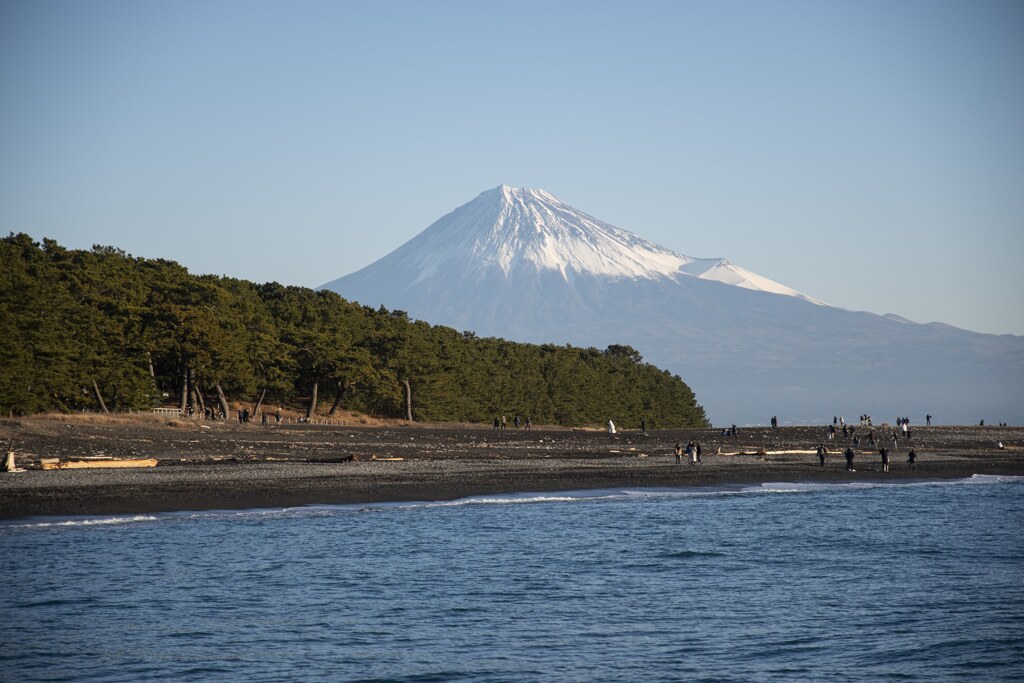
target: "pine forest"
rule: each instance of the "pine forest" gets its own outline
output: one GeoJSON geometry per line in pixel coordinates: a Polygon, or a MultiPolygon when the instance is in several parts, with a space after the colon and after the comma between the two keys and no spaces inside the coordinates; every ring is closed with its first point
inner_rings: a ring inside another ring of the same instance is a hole
{"type": "Polygon", "coordinates": [[[613,345],[603,349],[517,343],[412,320],[404,311],[368,308],[327,291],[190,273],[182,266],[168,260],[135,258],[111,246],[71,251],[46,238],[39,244],[26,234],[11,234],[0,245],[0,320],[5,337],[0,349],[0,409],[3,415],[22,415],[53,411],[143,411],[165,405],[223,415],[232,403],[299,406],[308,416],[330,414],[342,408],[376,416],[428,421],[488,422],[501,415],[529,417],[534,424],[601,425],[609,419],[631,426],[645,416],[651,428],[698,427],[708,423],[691,390],[679,377],[646,363],[630,346],[613,345]]]}

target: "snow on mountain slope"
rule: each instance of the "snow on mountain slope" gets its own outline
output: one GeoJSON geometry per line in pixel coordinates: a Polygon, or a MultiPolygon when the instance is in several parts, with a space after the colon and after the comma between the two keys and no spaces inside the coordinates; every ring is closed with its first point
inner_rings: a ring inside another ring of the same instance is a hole
{"type": "Polygon", "coordinates": [[[767,278],[735,265],[724,259],[696,259],[681,267],[679,271],[707,280],[712,280],[752,290],[784,295],[799,298],[815,304],[826,305],[821,301],[767,278]]]}
{"type": "Polygon", "coordinates": [[[580,274],[613,279],[676,279],[680,277],[696,277],[754,290],[797,297],[816,304],[821,302],[788,287],[734,265],[723,259],[697,259],[677,253],[577,210],[542,190],[502,186],[481,193],[478,197],[440,219],[392,254],[412,278],[410,285],[416,285],[442,273],[456,271],[468,276],[483,277],[489,271],[499,271],[505,275],[524,268],[540,271],[557,271],[565,281],[580,274]]]}

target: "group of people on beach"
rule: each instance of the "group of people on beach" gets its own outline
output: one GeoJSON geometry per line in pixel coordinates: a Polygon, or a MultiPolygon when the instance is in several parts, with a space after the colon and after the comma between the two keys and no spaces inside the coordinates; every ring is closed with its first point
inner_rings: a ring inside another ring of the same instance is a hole
{"type": "MultiPolygon", "coordinates": [[[[522,425],[526,430],[530,430],[532,427],[531,419],[527,416],[525,420],[521,420],[518,414],[513,417],[513,425],[515,430],[518,431],[522,425]]],[[[496,416],[493,423],[493,428],[496,430],[507,430],[507,416],[503,415],[500,418],[496,416]]]]}
{"type": "MultiPolygon", "coordinates": [[[[846,461],[846,471],[855,472],[854,465],[855,452],[852,447],[845,448],[844,454],[846,461]]],[[[883,472],[889,472],[889,452],[887,448],[883,447],[878,450],[881,461],[883,472]]],[[[816,453],[821,467],[824,467],[826,460],[826,456],[830,453],[823,443],[819,445],[816,453]]],[[[916,463],[917,455],[915,450],[911,448],[907,455],[908,470],[916,470],[916,463]]]]}
{"type": "Polygon", "coordinates": [[[699,442],[690,441],[686,445],[684,449],[679,441],[675,445],[675,464],[681,464],[684,454],[690,465],[702,464],[702,448],[699,442]]]}

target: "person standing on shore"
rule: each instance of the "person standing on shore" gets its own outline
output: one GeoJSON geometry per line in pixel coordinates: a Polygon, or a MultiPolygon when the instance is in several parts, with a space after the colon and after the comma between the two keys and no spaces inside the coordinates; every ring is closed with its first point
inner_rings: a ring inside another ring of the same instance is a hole
{"type": "Polygon", "coordinates": [[[845,452],[845,456],[847,463],[846,470],[851,472],[855,471],[853,467],[854,455],[854,451],[848,447],[845,452]]]}
{"type": "Polygon", "coordinates": [[[696,459],[698,464],[702,464],[702,458],[701,460],[702,452],[702,448],[700,442],[695,442],[695,449],[696,459]]]}
{"type": "Polygon", "coordinates": [[[916,453],[913,448],[909,451],[907,461],[909,470],[916,470],[916,453]]]}
{"type": "Polygon", "coordinates": [[[677,441],[675,445],[675,464],[681,464],[682,450],[681,443],[677,441]]]}
{"type": "Polygon", "coordinates": [[[641,428],[642,434],[646,435],[647,433],[646,422],[646,418],[645,416],[641,418],[641,428]]]}
{"type": "Polygon", "coordinates": [[[889,472],[889,453],[887,448],[883,447],[878,451],[881,457],[882,465],[882,472],[889,472]]]}
{"type": "Polygon", "coordinates": [[[824,444],[819,444],[817,451],[818,456],[820,461],[820,466],[823,467],[825,463],[826,457],[828,451],[824,444]]]}

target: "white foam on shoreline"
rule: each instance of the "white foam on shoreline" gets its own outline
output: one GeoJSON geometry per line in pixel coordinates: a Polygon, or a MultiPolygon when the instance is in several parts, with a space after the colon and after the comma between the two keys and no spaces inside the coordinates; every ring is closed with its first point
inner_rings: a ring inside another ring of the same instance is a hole
{"type": "Polygon", "coordinates": [[[151,515],[134,515],[130,516],[104,517],[74,518],[62,518],[57,521],[44,521],[5,523],[0,526],[27,528],[79,527],[101,526],[138,523],[143,522],[156,521],[159,517],[151,515]]]}
{"type": "Polygon", "coordinates": [[[967,478],[953,479],[933,479],[890,481],[813,482],[783,483],[767,482],[745,488],[742,492],[757,493],[797,493],[852,490],[878,488],[902,488],[940,486],[994,484],[1015,483],[1024,481],[1024,476],[974,474],[967,478]]]}
{"type": "Polygon", "coordinates": [[[967,478],[882,481],[816,482],[768,482],[756,484],[674,488],[606,489],[474,496],[448,501],[390,502],[364,504],[321,504],[283,508],[265,508],[234,510],[185,511],[151,514],[85,517],[36,518],[0,521],[0,529],[42,530],[49,529],[102,527],[164,521],[233,519],[258,521],[262,519],[316,517],[327,517],[393,510],[410,510],[475,506],[553,504],[605,502],[641,498],[661,499],[668,498],[702,498],[747,495],[797,494],[847,491],[878,488],[901,488],[1024,483],[1024,476],[975,474],[967,478]]]}

